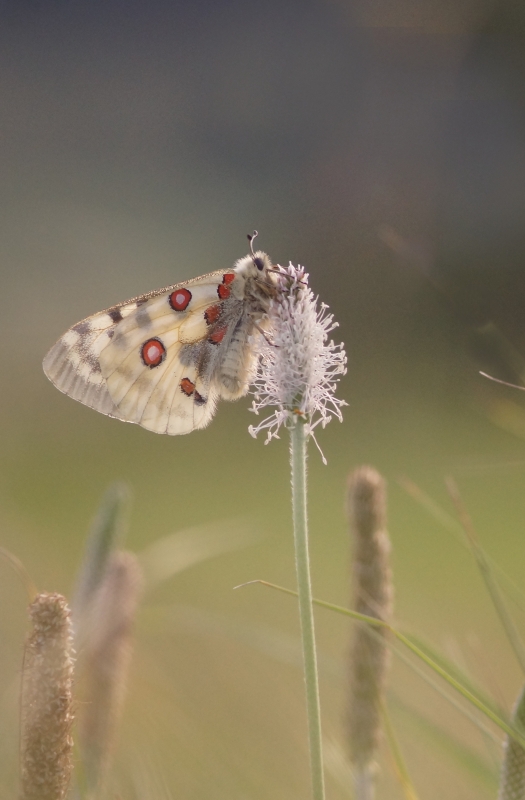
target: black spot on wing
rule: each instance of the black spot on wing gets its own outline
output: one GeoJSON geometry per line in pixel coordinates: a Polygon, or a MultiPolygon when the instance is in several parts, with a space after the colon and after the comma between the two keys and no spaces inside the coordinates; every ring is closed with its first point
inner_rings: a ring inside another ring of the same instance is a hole
{"type": "Polygon", "coordinates": [[[114,323],[116,323],[120,322],[123,318],[122,314],[119,308],[112,308],[107,311],[108,316],[109,316],[114,323]]]}
{"type": "Polygon", "coordinates": [[[138,327],[142,328],[146,328],[150,326],[152,321],[146,308],[137,311],[135,317],[136,323],[138,327]]]}
{"type": "Polygon", "coordinates": [[[86,342],[80,341],[75,349],[79,353],[82,363],[87,364],[92,371],[97,373],[101,372],[100,364],[97,356],[90,348],[90,342],[86,342]]]}
{"type": "Polygon", "coordinates": [[[72,330],[73,330],[80,335],[84,335],[92,331],[91,324],[87,321],[82,321],[73,326],[72,330]]]}

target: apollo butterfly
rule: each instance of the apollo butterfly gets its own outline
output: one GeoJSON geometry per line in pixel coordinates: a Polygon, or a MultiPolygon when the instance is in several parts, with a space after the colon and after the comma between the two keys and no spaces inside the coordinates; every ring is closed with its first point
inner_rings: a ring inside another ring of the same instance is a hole
{"type": "Polygon", "coordinates": [[[43,362],[44,373],[60,391],[103,414],[137,424],[156,433],[184,434],[206,426],[212,420],[218,399],[234,400],[246,394],[256,365],[257,355],[254,341],[258,333],[265,334],[269,303],[278,291],[274,270],[267,253],[252,250],[255,233],[250,239],[250,254],[238,260],[232,269],[216,271],[121,303],[87,318],[70,328],[49,351],[43,362]]]}

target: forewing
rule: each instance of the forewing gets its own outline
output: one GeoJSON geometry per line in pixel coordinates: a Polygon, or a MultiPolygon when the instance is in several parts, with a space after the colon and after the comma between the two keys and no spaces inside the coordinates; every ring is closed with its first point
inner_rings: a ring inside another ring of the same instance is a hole
{"type": "Polygon", "coordinates": [[[222,301],[218,288],[231,272],[222,270],[132,299],[85,319],[66,332],[51,349],[44,360],[44,372],[59,390],[102,413],[130,422],[135,422],[158,432],[185,433],[208,424],[213,414],[216,399],[208,398],[208,384],[201,385],[202,393],[189,395],[183,392],[178,397],[177,390],[186,376],[191,384],[198,384],[197,368],[193,367],[195,380],[180,369],[179,356],[182,345],[205,338],[221,313],[222,301]],[[157,367],[149,365],[143,359],[143,345],[154,339],[160,342],[166,353],[157,367]],[[205,311],[212,308],[213,312],[206,317],[205,311]],[[199,404],[199,399],[204,397],[207,402],[199,404]]]}
{"type": "Polygon", "coordinates": [[[132,300],[127,303],[97,314],[78,323],[65,333],[48,352],[43,362],[43,368],[46,375],[57,388],[67,395],[103,413],[120,419],[124,419],[116,407],[108,391],[100,366],[100,354],[110,341],[119,320],[136,307],[132,300]]]}

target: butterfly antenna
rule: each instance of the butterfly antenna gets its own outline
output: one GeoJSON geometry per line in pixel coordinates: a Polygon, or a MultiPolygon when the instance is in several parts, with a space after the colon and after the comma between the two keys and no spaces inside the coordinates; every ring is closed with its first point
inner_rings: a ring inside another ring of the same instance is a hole
{"type": "Polygon", "coordinates": [[[253,234],[248,234],[247,238],[250,244],[250,248],[251,254],[254,259],[255,255],[253,247],[253,241],[258,235],[258,231],[254,229],[253,234]]]}

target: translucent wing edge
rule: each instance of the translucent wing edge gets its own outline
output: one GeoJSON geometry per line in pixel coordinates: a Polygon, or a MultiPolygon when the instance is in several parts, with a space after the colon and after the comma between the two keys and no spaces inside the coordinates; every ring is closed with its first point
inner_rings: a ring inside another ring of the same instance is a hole
{"type": "Polygon", "coordinates": [[[43,362],[44,373],[57,389],[68,396],[104,414],[121,420],[126,421],[114,404],[107,389],[106,383],[100,372],[100,368],[89,360],[84,360],[80,350],[69,344],[67,338],[70,331],[60,338],[47,354],[43,362]]]}

